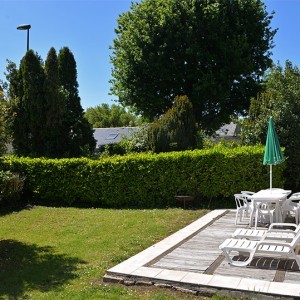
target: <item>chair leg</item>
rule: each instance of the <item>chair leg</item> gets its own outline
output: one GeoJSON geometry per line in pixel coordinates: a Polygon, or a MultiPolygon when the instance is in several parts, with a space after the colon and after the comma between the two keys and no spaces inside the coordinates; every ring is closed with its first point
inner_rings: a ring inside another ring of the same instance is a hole
{"type": "Polygon", "coordinates": [[[295,221],[298,226],[299,222],[299,210],[297,210],[299,209],[295,210],[295,221]]]}
{"type": "Polygon", "coordinates": [[[270,217],[270,224],[274,223],[273,222],[273,214],[271,212],[270,217]]]}
{"type": "Polygon", "coordinates": [[[238,208],[236,212],[235,225],[237,225],[238,213],[239,213],[238,208]]]}
{"type": "Polygon", "coordinates": [[[292,255],[294,258],[297,264],[299,269],[300,269],[300,260],[299,255],[298,255],[293,251],[292,255]]]}
{"type": "Polygon", "coordinates": [[[258,219],[258,210],[256,210],[255,219],[255,229],[257,229],[258,219]]]}
{"type": "Polygon", "coordinates": [[[249,226],[252,227],[253,221],[253,216],[255,216],[255,212],[254,209],[252,209],[250,215],[249,226]]]}

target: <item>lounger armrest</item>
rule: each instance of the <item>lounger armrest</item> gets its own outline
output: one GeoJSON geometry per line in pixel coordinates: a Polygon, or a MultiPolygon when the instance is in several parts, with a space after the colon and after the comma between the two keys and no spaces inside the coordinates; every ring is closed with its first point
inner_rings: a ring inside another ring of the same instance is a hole
{"type": "Polygon", "coordinates": [[[272,230],[268,230],[266,233],[266,236],[269,232],[272,233],[276,232],[281,233],[290,233],[295,235],[298,233],[294,231],[289,229],[270,229],[272,230]]]}
{"type": "Polygon", "coordinates": [[[273,223],[269,226],[269,230],[273,229],[273,228],[278,226],[283,227],[294,227],[296,230],[297,226],[295,223],[273,223]]]}
{"type": "Polygon", "coordinates": [[[265,240],[263,241],[258,242],[256,248],[258,248],[260,246],[267,245],[282,246],[291,248],[291,244],[289,243],[284,242],[270,241],[269,242],[265,240]]]}

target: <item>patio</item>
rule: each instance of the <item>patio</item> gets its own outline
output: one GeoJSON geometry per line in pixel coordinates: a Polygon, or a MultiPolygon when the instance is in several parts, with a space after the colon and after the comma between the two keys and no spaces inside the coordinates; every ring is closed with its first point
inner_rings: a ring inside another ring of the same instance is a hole
{"type": "Polygon", "coordinates": [[[234,232],[237,227],[245,227],[245,225],[234,225],[235,211],[231,210],[214,210],[181,230],[114,267],[108,270],[103,279],[106,282],[122,283],[128,285],[154,285],[169,288],[173,288],[195,294],[210,294],[214,293],[234,295],[246,294],[250,295],[257,294],[261,297],[291,298],[300,297],[300,272],[297,266],[293,261],[265,258],[255,259],[248,267],[235,267],[229,265],[219,249],[219,245],[234,232]]]}

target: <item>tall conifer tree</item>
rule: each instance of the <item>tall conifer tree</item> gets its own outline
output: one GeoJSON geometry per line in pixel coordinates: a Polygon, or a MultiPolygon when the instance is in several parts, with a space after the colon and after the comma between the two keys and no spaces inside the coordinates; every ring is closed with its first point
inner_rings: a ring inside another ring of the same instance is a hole
{"type": "Polygon", "coordinates": [[[174,104],[172,108],[165,113],[162,117],[151,124],[148,131],[149,140],[149,144],[152,150],[157,153],[162,152],[166,152],[176,150],[180,151],[194,148],[196,144],[196,128],[194,116],[193,111],[193,107],[187,96],[177,96],[174,100],[174,104]]]}
{"type": "Polygon", "coordinates": [[[45,135],[46,155],[49,157],[60,157],[64,156],[65,152],[67,151],[65,142],[68,136],[64,124],[64,118],[66,114],[66,98],[60,86],[59,80],[58,65],[58,60],[56,51],[53,47],[49,50],[47,58],[45,62],[45,82],[44,89],[45,95],[46,117],[46,130],[45,135]]]}
{"type": "Polygon", "coordinates": [[[68,133],[68,138],[69,156],[78,156],[83,155],[85,150],[93,151],[95,147],[96,142],[93,136],[93,131],[91,126],[84,117],[83,110],[81,106],[80,99],[78,92],[77,72],[76,63],[73,54],[68,47],[64,47],[59,51],[58,58],[59,80],[67,96],[66,101],[67,115],[66,113],[65,123],[68,133]]]}
{"type": "Polygon", "coordinates": [[[16,72],[14,76],[19,79],[19,83],[17,95],[18,101],[13,127],[14,134],[14,148],[19,155],[30,156],[42,156],[45,152],[44,144],[45,126],[45,108],[43,87],[45,78],[41,58],[31,50],[29,50],[21,61],[19,72],[16,72]]]}

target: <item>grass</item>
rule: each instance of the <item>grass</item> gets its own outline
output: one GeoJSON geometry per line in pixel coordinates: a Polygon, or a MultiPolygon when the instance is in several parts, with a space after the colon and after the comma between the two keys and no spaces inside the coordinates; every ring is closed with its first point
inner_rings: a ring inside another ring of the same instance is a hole
{"type": "Polygon", "coordinates": [[[190,223],[203,215],[205,211],[175,209],[157,210],[125,210],[91,209],[34,207],[33,209],[8,214],[0,217],[0,299],[76,299],[106,299],[143,299],[159,300],[176,299],[202,299],[197,297],[163,289],[144,287],[128,287],[121,285],[106,285],[101,280],[107,269],[119,263],[190,223]]]}

